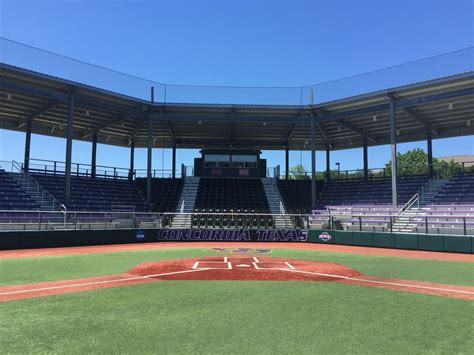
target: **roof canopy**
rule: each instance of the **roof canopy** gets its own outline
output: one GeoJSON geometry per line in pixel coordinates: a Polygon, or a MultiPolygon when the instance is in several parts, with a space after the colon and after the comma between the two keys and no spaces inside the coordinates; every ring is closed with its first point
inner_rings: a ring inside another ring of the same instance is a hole
{"type": "Polygon", "coordinates": [[[171,148],[174,144],[181,148],[225,148],[270,150],[283,149],[286,145],[295,150],[310,150],[310,119],[315,116],[317,131],[317,149],[344,149],[361,147],[365,139],[371,145],[388,144],[390,131],[389,122],[389,98],[396,100],[398,142],[420,141],[426,138],[427,131],[431,131],[434,139],[474,134],[474,77],[474,71],[466,73],[383,90],[314,105],[244,105],[155,103],[82,84],[0,63],[0,128],[18,131],[26,131],[26,121],[33,118],[32,133],[66,138],[68,98],[71,93],[75,95],[73,137],[78,140],[91,141],[96,130],[99,143],[121,146],[129,146],[133,140],[136,147],[147,147],[147,117],[152,114],[153,130],[153,147],[171,148]]]}

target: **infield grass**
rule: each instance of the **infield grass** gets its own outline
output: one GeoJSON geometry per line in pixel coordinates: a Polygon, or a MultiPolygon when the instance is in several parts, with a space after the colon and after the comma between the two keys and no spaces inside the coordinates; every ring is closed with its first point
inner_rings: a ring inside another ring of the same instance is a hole
{"type": "MultiPolygon", "coordinates": [[[[0,285],[17,284],[97,276],[122,273],[142,262],[147,261],[194,257],[221,254],[206,248],[199,247],[197,248],[159,249],[105,253],[65,255],[15,259],[0,259],[0,285]]],[[[269,256],[306,259],[340,263],[363,273],[376,276],[470,286],[474,286],[474,263],[434,260],[404,258],[385,256],[327,252],[310,250],[280,249],[275,249],[270,253],[264,255],[269,256]]]]}

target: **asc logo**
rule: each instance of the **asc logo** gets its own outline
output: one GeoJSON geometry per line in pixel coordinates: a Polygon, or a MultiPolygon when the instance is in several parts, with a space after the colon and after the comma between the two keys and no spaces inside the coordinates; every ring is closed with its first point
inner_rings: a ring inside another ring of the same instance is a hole
{"type": "Polygon", "coordinates": [[[141,240],[145,239],[145,234],[143,230],[140,229],[136,231],[136,238],[137,240],[141,240]]]}
{"type": "Polygon", "coordinates": [[[319,235],[319,239],[325,242],[331,241],[332,237],[329,233],[325,232],[324,232],[319,235]]]}

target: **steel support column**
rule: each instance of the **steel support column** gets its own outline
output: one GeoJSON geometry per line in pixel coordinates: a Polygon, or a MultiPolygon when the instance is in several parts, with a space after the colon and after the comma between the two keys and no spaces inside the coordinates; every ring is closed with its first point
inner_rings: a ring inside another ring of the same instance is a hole
{"type": "Polygon", "coordinates": [[[153,142],[152,129],[152,114],[150,113],[148,117],[148,123],[147,156],[147,177],[146,200],[146,204],[148,209],[151,210],[151,199],[152,177],[152,146],[153,142]]]}
{"type": "Polygon", "coordinates": [[[23,168],[25,172],[29,170],[30,152],[31,142],[32,122],[32,118],[28,118],[26,125],[25,145],[24,158],[24,164],[23,168]]]}
{"type": "Polygon", "coordinates": [[[427,134],[427,149],[428,161],[428,165],[429,177],[432,178],[434,174],[433,164],[433,160],[432,141],[432,133],[431,129],[428,129],[427,134]]]}
{"type": "Polygon", "coordinates": [[[289,144],[287,140],[285,147],[285,179],[288,180],[289,180],[289,144]]]}
{"type": "Polygon", "coordinates": [[[70,201],[71,179],[71,173],[72,151],[73,127],[74,105],[74,101],[75,97],[74,93],[70,93],[68,99],[68,105],[67,128],[66,144],[65,175],[65,188],[64,203],[67,207],[70,201]]]}
{"type": "Polygon", "coordinates": [[[326,181],[330,181],[331,179],[330,161],[330,149],[329,144],[326,148],[326,181]]]}
{"type": "Polygon", "coordinates": [[[134,157],[135,143],[133,140],[130,145],[130,162],[129,177],[128,177],[130,182],[131,181],[133,180],[134,172],[134,157]]]}
{"type": "Polygon", "coordinates": [[[317,197],[316,188],[316,123],[316,119],[314,115],[312,115],[311,120],[311,130],[310,134],[311,148],[311,207],[313,210],[316,206],[317,197]]]}
{"type": "Polygon", "coordinates": [[[176,143],[177,142],[173,141],[172,154],[172,178],[175,179],[176,177],[176,143]]]}
{"type": "Polygon", "coordinates": [[[396,108],[394,99],[391,99],[389,108],[390,114],[390,133],[391,155],[391,174],[392,196],[392,203],[394,209],[398,208],[397,182],[397,140],[396,117],[396,108]]]}
{"type": "MultiPolygon", "coordinates": [[[[146,197],[146,201],[147,209],[151,211],[151,200],[152,178],[152,156],[153,134],[152,127],[153,121],[152,123],[153,114],[151,108],[147,118],[148,119],[147,140],[147,180],[146,197]]],[[[151,91],[151,103],[154,104],[154,89],[152,86],[151,91]]]]}
{"type": "Polygon", "coordinates": [[[98,131],[94,130],[92,138],[92,147],[91,166],[91,175],[92,179],[95,179],[96,175],[96,166],[97,146],[97,132],[98,131]]]}
{"type": "Polygon", "coordinates": [[[368,179],[368,140],[365,136],[364,138],[363,141],[363,166],[364,180],[367,181],[368,179]]]}

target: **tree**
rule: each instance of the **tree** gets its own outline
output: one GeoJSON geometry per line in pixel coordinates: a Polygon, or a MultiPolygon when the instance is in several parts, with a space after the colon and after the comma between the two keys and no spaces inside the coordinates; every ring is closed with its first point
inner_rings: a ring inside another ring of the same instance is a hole
{"type": "MultiPolygon", "coordinates": [[[[399,153],[397,155],[397,165],[398,175],[425,175],[429,173],[428,160],[427,154],[422,149],[419,148],[410,150],[403,154],[399,153]]],[[[456,171],[460,171],[462,167],[461,164],[457,163],[452,160],[449,162],[443,161],[433,158],[433,167],[435,175],[442,178],[449,178],[453,176],[456,171]]],[[[391,175],[391,160],[385,166],[385,175],[391,175]]]]}
{"type": "Polygon", "coordinates": [[[307,179],[308,177],[307,172],[304,166],[300,164],[298,164],[290,168],[290,173],[293,179],[307,179]]]}

